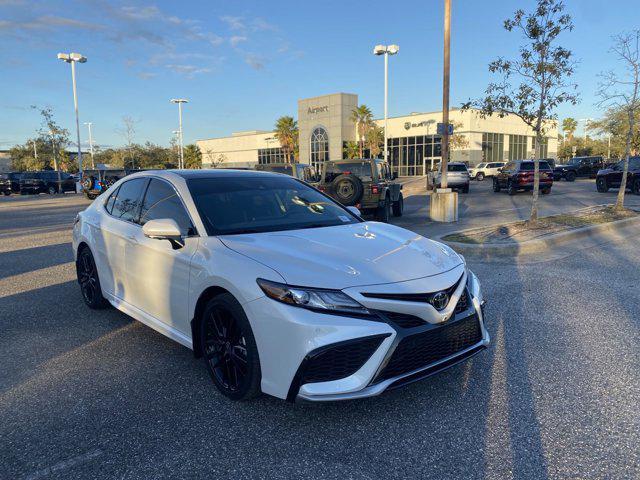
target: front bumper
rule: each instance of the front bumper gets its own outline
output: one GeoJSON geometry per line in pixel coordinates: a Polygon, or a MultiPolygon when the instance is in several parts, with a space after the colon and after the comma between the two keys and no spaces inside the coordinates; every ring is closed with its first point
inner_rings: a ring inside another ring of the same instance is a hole
{"type": "MultiPolygon", "coordinates": [[[[460,276],[461,269],[456,269],[448,278],[454,278],[449,285],[460,279],[450,301],[451,306],[439,313],[428,304],[403,301],[370,299],[366,307],[381,314],[376,320],[319,313],[283,304],[264,297],[244,305],[254,331],[261,363],[263,392],[292,401],[333,401],[370,397],[439,372],[474,355],[487,347],[490,340],[484,324],[483,301],[479,286],[470,289],[471,280],[478,282],[473,274],[460,276]],[[444,337],[446,345],[456,344],[447,350],[429,340],[413,348],[411,361],[398,367],[396,354],[400,355],[408,341],[451,329],[464,323],[475,325],[474,336],[461,343],[454,331],[444,337]],[[469,296],[464,311],[454,312],[463,293],[469,296]],[[324,364],[313,363],[322,353],[331,350],[333,357],[323,359],[324,364]],[[322,375],[327,364],[333,369],[325,379],[322,375]],[[406,324],[406,318],[417,320],[417,324],[406,324]],[[344,365],[358,363],[351,371],[344,365]],[[443,352],[447,354],[429,355],[430,351],[443,352]],[[334,375],[336,369],[345,375],[334,375]],[[396,318],[392,314],[405,316],[396,318]],[[359,355],[358,360],[351,358],[359,355]],[[363,353],[363,348],[370,349],[363,353]]],[[[364,304],[364,298],[355,298],[364,304]]],[[[353,292],[348,292],[353,297],[358,296],[353,292]]]]}

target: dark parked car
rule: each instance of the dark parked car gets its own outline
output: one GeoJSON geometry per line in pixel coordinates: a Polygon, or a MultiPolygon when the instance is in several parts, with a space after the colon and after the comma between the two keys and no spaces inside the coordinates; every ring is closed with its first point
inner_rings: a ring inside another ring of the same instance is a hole
{"type": "MultiPolygon", "coordinates": [[[[534,160],[517,160],[510,161],[501,169],[497,175],[493,177],[493,192],[499,192],[503,189],[506,189],[509,195],[514,195],[520,190],[533,190],[534,180],[534,160]]],[[[540,179],[539,186],[542,194],[549,194],[553,184],[553,172],[548,162],[544,160],[539,160],[540,179]]]]}
{"type": "Polygon", "coordinates": [[[114,183],[120,179],[132,173],[143,171],[140,169],[89,169],[87,170],[83,170],[83,174],[81,182],[82,192],[90,199],[94,199],[107,189],[114,183]]]}
{"type": "Polygon", "coordinates": [[[600,156],[592,156],[588,157],[575,157],[571,159],[565,164],[560,164],[555,167],[553,171],[554,175],[554,180],[559,180],[563,178],[569,182],[573,181],[578,177],[582,177],[595,178],[598,171],[604,167],[604,159],[600,156]]]}
{"type": "Polygon", "coordinates": [[[20,186],[19,182],[21,177],[21,173],[19,172],[9,172],[5,174],[8,178],[10,182],[11,192],[12,193],[19,193],[20,191],[20,186]]]}
{"type": "MultiPolygon", "coordinates": [[[[618,188],[621,186],[624,163],[623,159],[616,164],[609,168],[600,170],[597,174],[596,181],[597,191],[602,193],[606,192],[611,188],[618,188]]],[[[626,188],[631,190],[635,195],[640,195],[640,157],[629,157],[628,176],[627,174],[626,188]]]]}
{"type": "Polygon", "coordinates": [[[396,175],[391,173],[389,165],[381,159],[348,159],[350,160],[328,161],[323,164],[323,173],[317,188],[345,206],[355,206],[364,214],[374,214],[376,219],[387,223],[392,212],[394,216],[401,216],[403,212],[403,204],[402,185],[395,181],[396,175]]]}
{"type": "Polygon", "coordinates": [[[10,195],[12,192],[11,183],[11,179],[9,178],[9,174],[5,173],[0,173],[0,193],[1,193],[5,195],[10,195]]]}
{"type": "Polygon", "coordinates": [[[314,168],[308,164],[296,163],[273,163],[269,164],[259,164],[254,168],[259,171],[264,171],[285,174],[299,179],[309,183],[317,182],[318,180],[317,175],[314,168]]]}
{"type": "Polygon", "coordinates": [[[70,174],[63,172],[51,171],[24,172],[20,175],[19,184],[19,189],[21,194],[34,193],[32,194],[43,193],[47,193],[51,194],[69,192],[76,192],[75,182],[70,174]]]}

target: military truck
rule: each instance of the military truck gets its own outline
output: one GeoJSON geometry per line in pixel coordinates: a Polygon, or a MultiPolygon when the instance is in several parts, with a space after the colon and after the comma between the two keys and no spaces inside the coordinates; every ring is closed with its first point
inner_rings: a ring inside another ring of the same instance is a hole
{"type": "Polygon", "coordinates": [[[399,218],[403,213],[403,202],[402,185],[395,181],[398,175],[392,174],[388,163],[380,159],[349,159],[345,160],[328,161],[323,164],[321,176],[317,188],[345,206],[356,206],[364,215],[373,214],[377,221],[388,222],[391,214],[399,218]]]}

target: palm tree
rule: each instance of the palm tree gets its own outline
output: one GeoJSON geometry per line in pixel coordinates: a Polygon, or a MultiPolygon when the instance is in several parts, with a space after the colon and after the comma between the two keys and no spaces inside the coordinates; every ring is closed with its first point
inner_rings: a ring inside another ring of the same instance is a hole
{"type": "Polygon", "coordinates": [[[351,119],[356,125],[357,135],[358,133],[359,153],[361,159],[364,155],[364,142],[366,133],[371,126],[373,119],[372,111],[364,104],[355,108],[352,112],[351,119]]]}
{"type": "Polygon", "coordinates": [[[295,154],[298,149],[298,127],[297,122],[292,116],[282,116],[276,121],[275,130],[275,136],[280,142],[287,163],[294,163],[295,159],[295,154]]]}
{"type": "Polygon", "coordinates": [[[345,146],[344,147],[344,153],[346,157],[346,158],[351,159],[357,158],[359,153],[359,146],[357,142],[347,142],[345,146]]]}
{"type": "Polygon", "coordinates": [[[576,130],[578,126],[578,121],[571,117],[563,119],[562,126],[563,131],[565,134],[565,136],[569,142],[573,139],[573,135],[576,130]]]}
{"type": "Polygon", "coordinates": [[[384,130],[380,127],[372,123],[365,135],[366,143],[370,153],[371,158],[377,158],[381,151],[384,141],[384,130]]]}

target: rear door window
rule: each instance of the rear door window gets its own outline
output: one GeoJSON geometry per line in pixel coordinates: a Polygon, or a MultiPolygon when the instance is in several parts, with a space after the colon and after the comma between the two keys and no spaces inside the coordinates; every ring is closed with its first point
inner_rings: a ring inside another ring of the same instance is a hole
{"type": "Polygon", "coordinates": [[[143,190],[148,180],[147,178],[137,178],[124,182],[119,188],[112,208],[111,215],[117,218],[127,221],[137,223],[141,203],[143,190]]]}

